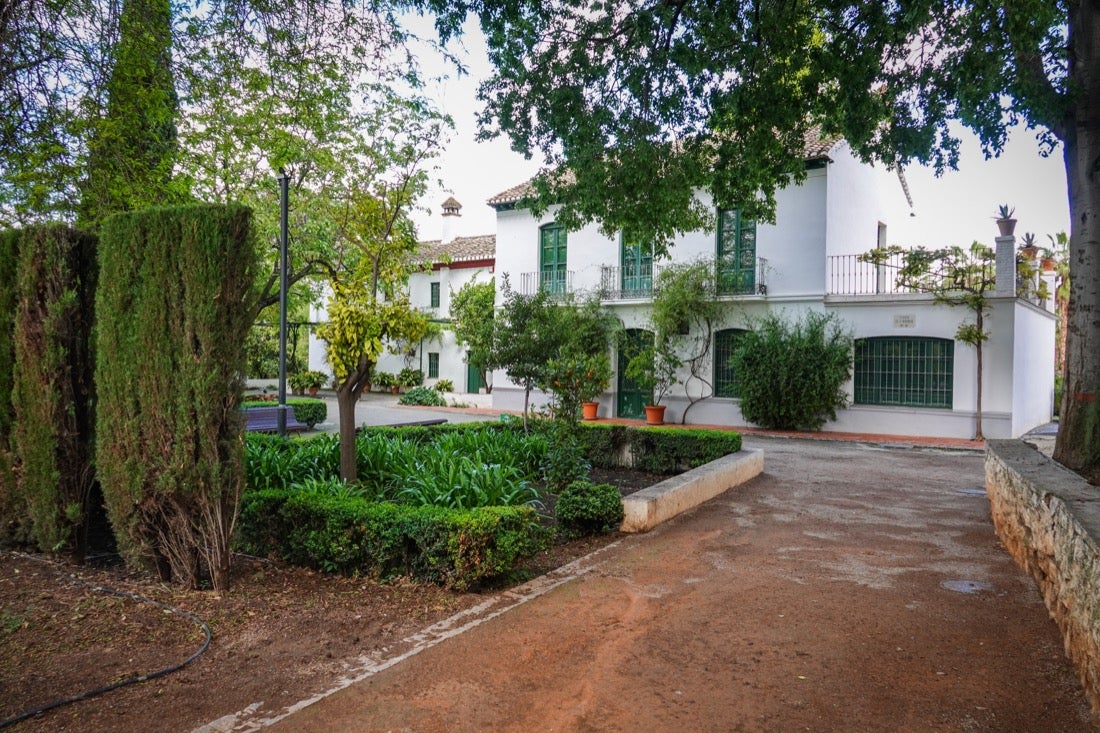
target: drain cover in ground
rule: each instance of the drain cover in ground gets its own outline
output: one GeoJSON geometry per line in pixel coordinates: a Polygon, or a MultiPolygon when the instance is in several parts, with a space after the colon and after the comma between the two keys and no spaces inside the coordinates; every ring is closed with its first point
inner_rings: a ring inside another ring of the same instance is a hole
{"type": "Polygon", "coordinates": [[[969,580],[945,580],[940,585],[945,589],[961,593],[974,593],[982,591],[991,591],[993,588],[992,584],[983,581],[969,580]]]}

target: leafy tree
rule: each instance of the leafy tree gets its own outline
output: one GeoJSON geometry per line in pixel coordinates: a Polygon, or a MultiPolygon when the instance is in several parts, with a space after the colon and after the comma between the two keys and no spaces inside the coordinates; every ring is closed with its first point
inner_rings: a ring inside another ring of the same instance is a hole
{"type": "Polygon", "coordinates": [[[546,155],[550,168],[536,182],[535,212],[560,203],[554,219],[570,228],[597,219],[605,231],[649,236],[660,256],[675,233],[699,229],[712,219],[695,192],[705,189],[719,207],[739,206],[746,216],[767,220],[774,217],[775,190],[805,178],[804,151],[806,138],[843,136],[858,156],[896,166],[918,160],[941,171],[958,163],[959,142],[950,125],[958,120],[976,132],[989,156],[1002,150],[1010,127],[1022,123],[1037,130],[1042,155],[1062,146],[1070,208],[1070,287],[1066,388],[1055,458],[1100,483],[1100,264],[1100,179],[1094,173],[1100,150],[1095,111],[1100,107],[1100,7],[1075,0],[859,2],[852,0],[811,0],[795,3],[763,3],[746,0],[614,1],[596,7],[582,0],[418,0],[421,6],[441,13],[437,25],[444,39],[456,33],[468,11],[479,15],[497,72],[482,87],[484,135],[507,134],[518,151],[546,155]]]}
{"type": "Polygon", "coordinates": [[[541,289],[533,295],[524,295],[512,289],[507,274],[502,277],[502,289],[503,301],[495,322],[493,354],[495,363],[505,370],[509,378],[524,389],[524,430],[528,428],[528,420],[530,393],[542,375],[547,355],[554,353],[554,347],[559,341],[558,334],[553,332],[553,321],[550,310],[553,306],[548,292],[541,289]]]}
{"type": "Polygon", "coordinates": [[[487,283],[468,282],[451,296],[450,315],[457,342],[466,345],[469,353],[469,361],[479,372],[482,384],[487,385],[487,391],[491,391],[492,387],[487,378],[488,371],[495,367],[493,349],[493,339],[495,320],[495,279],[487,283]]]}
{"type": "Polygon", "coordinates": [[[430,116],[426,128],[416,124],[416,118],[394,119],[389,123],[390,146],[367,159],[362,167],[351,172],[343,183],[344,196],[333,202],[330,214],[338,242],[339,260],[326,264],[332,296],[328,306],[328,322],[317,329],[317,335],[328,343],[328,360],[336,376],[341,444],[341,477],[349,482],[356,480],[354,409],[387,342],[416,342],[428,333],[429,319],[410,305],[406,286],[418,245],[415,229],[407,214],[425,188],[427,176],[424,166],[437,152],[430,116]]]}
{"type": "Polygon", "coordinates": [[[956,307],[965,307],[973,313],[975,322],[960,322],[954,338],[976,349],[976,422],[975,439],[982,440],[983,346],[990,336],[984,325],[990,310],[988,295],[994,290],[996,283],[996,258],[993,249],[975,241],[968,250],[957,246],[930,250],[921,247],[909,250],[898,247],[879,248],[863,256],[864,261],[882,263],[892,255],[901,255],[901,264],[896,277],[897,286],[914,291],[932,294],[936,303],[956,307]]]}
{"type": "Polygon", "coordinates": [[[769,429],[792,430],[817,430],[827,419],[836,420],[836,410],[847,405],[847,396],[841,388],[851,375],[852,337],[844,331],[836,317],[810,311],[803,319],[793,322],[773,313],[755,323],[738,342],[731,360],[740,383],[740,408],[745,419],[769,429]]]}

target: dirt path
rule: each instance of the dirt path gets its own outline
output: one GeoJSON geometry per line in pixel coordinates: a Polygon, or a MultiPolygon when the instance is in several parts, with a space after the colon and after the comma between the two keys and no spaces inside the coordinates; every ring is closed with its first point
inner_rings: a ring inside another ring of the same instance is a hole
{"type": "Polygon", "coordinates": [[[879,449],[866,445],[748,438],[745,444],[766,449],[766,474],[647,535],[625,540],[588,574],[307,707],[273,727],[279,731],[1013,731],[1090,731],[1088,707],[1061,649],[1060,638],[1031,582],[1001,549],[988,520],[980,455],[879,449]]]}

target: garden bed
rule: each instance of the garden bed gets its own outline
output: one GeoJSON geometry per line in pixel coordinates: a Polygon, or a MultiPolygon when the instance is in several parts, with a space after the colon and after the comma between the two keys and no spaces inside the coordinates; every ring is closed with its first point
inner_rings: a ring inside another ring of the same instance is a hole
{"type": "MultiPolygon", "coordinates": [[[[168,588],[149,577],[127,573],[122,568],[72,568],[2,552],[0,563],[0,720],[23,710],[134,675],[147,673],[184,660],[201,645],[203,634],[194,624],[150,605],[97,592],[70,579],[136,593],[188,611],[209,624],[214,638],[208,651],[179,672],[68,706],[15,726],[12,731],[143,730],[187,731],[261,700],[269,710],[299,700],[310,692],[328,688],[343,672],[344,660],[387,647],[421,628],[484,601],[484,596],[572,562],[614,541],[621,535],[613,534],[555,543],[550,549],[520,562],[512,579],[495,583],[482,593],[461,593],[400,578],[386,583],[286,566],[236,555],[231,592],[225,595],[168,588]]],[[[594,469],[592,479],[615,484],[625,496],[664,477],[639,471],[594,469]]]]}

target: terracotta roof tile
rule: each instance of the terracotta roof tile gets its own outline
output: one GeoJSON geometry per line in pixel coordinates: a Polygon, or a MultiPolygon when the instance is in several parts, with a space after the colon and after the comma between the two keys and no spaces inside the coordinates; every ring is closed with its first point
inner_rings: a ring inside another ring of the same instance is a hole
{"type": "Polygon", "coordinates": [[[442,244],[441,240],[420,241],[420,249],[418,255],[421,261],[434,263],[459,262],[495,258],[495,235],[483,235],[468,237],[457,237],[448,244],[442,244]]]}

